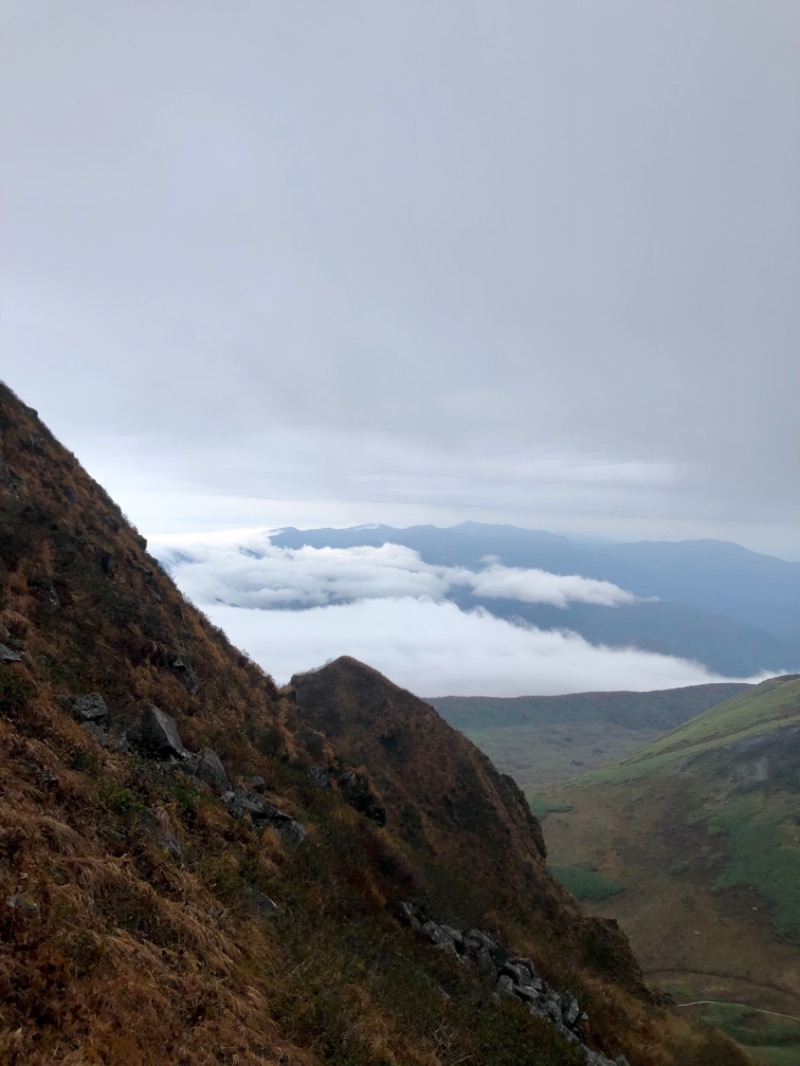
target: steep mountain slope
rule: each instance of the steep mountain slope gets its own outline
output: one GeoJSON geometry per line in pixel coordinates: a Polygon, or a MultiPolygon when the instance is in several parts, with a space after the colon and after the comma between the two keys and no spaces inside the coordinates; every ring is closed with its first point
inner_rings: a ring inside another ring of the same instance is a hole
{"type": "Polygon", "coordinates": [[[0,1061],[11,1064],[318,1063],[359,1066],[386,1064],[567,1066],[592,1059],[541,1014],[524,1008],[510,977],[504,987],[511,997],[495,1005],[477,967],[431,947],[426,936],[397,922],[395,913],[489,926],[510,948],[529,954],[548,981],[577,994],[591,1017],[584,1037],[611,1054],[623,1049],[633,1066],[680,1066],[745,1062],[722,1037],[697,1031],[652,1004],[623,936],[609,923],[586,920],[546,873],[539,831],[514,786],[500,778],[465,740],[369,669],[348,661],[331,666],[321,685],[298,681],[294,703],[180,595],[117,508],[22,403],[0,385],[0,1061]],[[389,730],[415,722],[404,778],[417,781],[422,802],[390,788],[397,777],[384,743],[359,750],[360,724],[378,706],[386,708],[389,730]],[[309,707],[325,704],[339,715],[325,737],[312,723],[309,707]],[[474,884],[459,848],[479,856],[483,869],[474,884]],[[446,772],[465,784],[455,791],[438,766],[446,748],[446,772]],[[447,793],[455,805],[443,815],[436,806],[447,793]],[[509,881],[493,888],[494,870],[509,881]],[[433,737],[436,750],[416,748],[433,737]]]}
{"type": "Polygon", "coordinates": [[[499,773],[483,754],[451,729],[431,707],[353,659],[342,658],[316,671],[294,677],[291,686],[301,719],[322,731],[349,762],[367,765],[388,821],[411,846],[441,861],[469,887],[469,893],[487,909],[496,909],[525,922],[535,917],[542,935],[582,936],[569,917],[569,904],[546,874],[544,842],[538,822],[531,815],[521,792],[511,779],[499,773]]]}
{"type": "Polygon", "coordinates": [[[800,837],[797,832],[800,785],[800,679],[792,676],[770,680],[690,721],[672,733],[620,760],[547,793],[561,809],[545,822],[555,864],[565,866],[587,864],[625,890],[592,909],[621,918],[651,979],[683,985],[696,998],[725,998],[800,1016],[800,837]]]}
{"type": "Polygon", "coordinates": [[[588,545],[552,533],[468,523],[447,529],[424,525],[402,529],[385,526],[363,526],[350,529],[280,530],[270,540],[279,548],[380,546],[390,542],[414,549],[427,563],[480,569],[490,556],[511,567],[536,568],[563,575],[578,575],[611,582],[645,599],[641,602],[608,607],[574,602],[568,608],[460,593],[455,599],[465,609],[480,607],[502,618],[519,618],[540,628],[569,628],[594,643],[632,647],[696,660],[724,675],[741,677],[767,670],[790,670],[800,666],[800,565],[749,551],[739,546],[715,541],[588,545]]]}
{"type": "Polygon", "coordinates": [[[751,686],[743,683],[722,683],[648,692],[605,692],[509,698],[485,697],[441,697],[428,700],[447,721],[470,738],[500,770],[511,775],[526,793],[536,794],[542,788],[618,758],[722,702],[746,692],[751,686]]]}

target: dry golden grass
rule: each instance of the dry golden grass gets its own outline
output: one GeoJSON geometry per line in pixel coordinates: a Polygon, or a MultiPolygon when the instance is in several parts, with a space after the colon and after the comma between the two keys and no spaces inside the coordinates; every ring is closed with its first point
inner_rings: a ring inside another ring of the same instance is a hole
{"type": "MultiPolygon", "coordinates": [[[[420,716],[409,739],[426,752],[406,781],[418,794],[405,813],[423,828],[420,840],[404,830],[396,787],[375,745],[352,759],[329,728],[314,734],[291,700],[180,595],[116,507],[24,405],[0,385],[0,622],[25,661],[0,667],[0,1062],[5,1066],[182,1066],[335,1063],[339,1066],[490,1066],[501,1061],[501,1044],[529,1066],[567,1066],[574,1054],[522,1011],[486,1012],[474,1004],[481,991],[475,978],[397,926],[386,906],[405,898],[432,905],[454,888],[459,908],[494,926],[593,1002],[593,1031],[601,1046],[623,1048],[637,1066],[688,1066],[670,1035],[676,1024],[643,1000],[634,963],[620,938],[607,938],[604,980],[588,970],[586,924],[544,871],[536,829],[515,791],[451,734],[431,745],[431,721],[420,716]],[[134,731],[146,701],[174,716],[186,747],[215,749],[233,780],[262,775],[270,799],[306,825],[308,841],[292,851],[273,833],[258,834],[247,820],[234,821],[215,798],[192,786],[177,769],[95,743],[59,704],[59,696],[100,691],[110,707],[109,735],[134,731]],[[306,769],[319,761],[337,772],[362,762],[367,792],[399,818],[384,830],[346,804],[344,792],[315,788],[306,769]],[[277,900],[279,924],[259,913],[246,893],[252,885],[277,900]],[[463,856],[480,845],[481,875],[471,886],[463,856]],[[193,695],[174,662],[190,660],[201,686],[193,695]],[[160,845],[166,834],[183,848],[183,861],[160,845]],[[482,812],[480,825],[468,824],[472,800],[482,812]],[[456,791],[447,782],[451,772],[464,778],[456,791]]],[[[361,693],[341,691],[338,710],[358,721],[361,693]]],[[[395,691],[380,678],[387,699],[395,691]]]]}

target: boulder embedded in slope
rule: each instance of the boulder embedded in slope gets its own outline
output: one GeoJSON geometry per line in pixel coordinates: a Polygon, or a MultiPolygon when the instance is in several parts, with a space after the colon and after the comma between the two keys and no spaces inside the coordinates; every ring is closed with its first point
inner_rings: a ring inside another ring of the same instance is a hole
{"type": "Polygon", "coordinates": [[[249,816],[256,827],[261,828],[271,827],[288,843],[300,844],[306,839],[307,833],[302,825],[258,795],[243,787],[238,787],[232,792],[225,793],[223,800],[231,814],[235,817],[249,816]]]}
{"type": "Polygon", "coordinates": [[[102,696],[98,693],[90,693],[73,699],[70,708],[72,714],[79,722],[96,722],[108,716],[109,710],[102,696]]]}
{"type": "Polygon", "coordinates": [[[219,756],[211,748],[204,748],[192,760],[191,772],[201,781],[207,785],[219,796],[231,791],[231,784],[219,756]]]}
{"type": "Polygon", "coordinates": [[[179,735],[175,721],[171,716],[153,704],[149,704],[143,714],[141,726],[141,741],[142,747],[146,753],[159,758],[168,758],[173,757],[184,758],[187,754],[179,735]]]}
{"type": "Polygon", "coordinates": [[[21,656],[10,648],[3,644],[0,644],[0,662],[8,663],[21,661],[21,656]]]}

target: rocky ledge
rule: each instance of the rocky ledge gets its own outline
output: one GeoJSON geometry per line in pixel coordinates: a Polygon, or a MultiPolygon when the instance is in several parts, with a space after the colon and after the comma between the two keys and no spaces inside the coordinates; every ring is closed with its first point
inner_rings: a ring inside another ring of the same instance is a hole
{"type": "Polygon", "coordinates": [[[568,1040],[580,1046],[588,1066],[630,1066],[623,1054],[612,1060],[586,1046],[585,1024],[588,1018],[576,997],[570,993],[553,988],[537,973],[534,963],[528,958],[514,957],[497,937],[478,929],[461,930],[430,920],[421,923],[408,902],[400,905],[400,918],[403,923],[415,928],[437,949],[452,955],[466,965],[474,967],[492,988],[492,1000],[496,1003],[505,998],[515,998],[533,1015],[549,1022],[568,1040]]]}

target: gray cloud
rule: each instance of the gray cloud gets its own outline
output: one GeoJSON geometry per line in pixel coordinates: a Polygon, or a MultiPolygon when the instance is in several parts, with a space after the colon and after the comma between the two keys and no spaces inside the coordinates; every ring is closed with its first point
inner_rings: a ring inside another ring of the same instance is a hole
{"type": "Polygon", "coordinates": [[[463,2],[239,4],[231,11],[207,0],[13,3],[5,0],[0,92],[8,104],[0,121],[4,246],[0,261],[4,375],[148,529],[296,521],[333,521],[485,518],[635,536],[725,535],[768,550],[798,555],[800,451],[795,407],[800,381],[800,124],[799,7],[785,0],[562,5],[512,0],[493,5],[463,2]]]}

